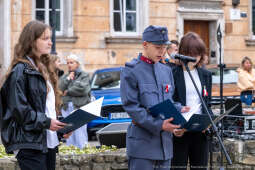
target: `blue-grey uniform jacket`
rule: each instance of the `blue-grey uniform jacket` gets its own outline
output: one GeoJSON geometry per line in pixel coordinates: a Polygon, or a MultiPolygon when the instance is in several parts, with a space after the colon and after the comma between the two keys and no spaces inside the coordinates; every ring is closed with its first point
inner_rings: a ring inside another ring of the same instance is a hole
{"type": "MultiPolygon", "coordinates": [[[[129,115],[135,123],[131,123],[128,128],[127,135],[127,155],[132,157],[145,159],[160,160],[167,160],[172,158],[172,135],[170,132],[162,131],[162,126],[163,120],[158,117],[156,118],[151,116],[147,111],[147,109],[154,105],[159,103],[167,99],[171,99],[174,92],[174,85],[172,72],[170,68],[160,63],[152,64],[145,63],[145,62],[138,59],[133,59],[131,62],[127,63],[121,72],[121,99],[125,110],[129,115]]],[[[181,110],[182,105],[177,105],[177,109],[181,110]]]]}

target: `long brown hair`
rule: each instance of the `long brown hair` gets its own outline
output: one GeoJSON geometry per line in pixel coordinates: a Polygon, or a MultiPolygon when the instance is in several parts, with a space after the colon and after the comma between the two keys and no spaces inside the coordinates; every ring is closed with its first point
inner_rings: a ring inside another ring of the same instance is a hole
{"type": "MultiPolygon", "coordinates": [[[[38,70],[42,75],[46,82],[47,82],[48,79],[52,84],[54,89],[55,97],[55,101],[56,111],[59,115],[59,111],[61,103],[61,93],[59,89],[58,88],[58,78],[54,71],[54,67],[50,55],[43,55],[39,56],[39,59],[35,54],[36,49],[37,51],[36,44],[36,40],[42,36],[46,29],[51,29],[50,26],[39,21],[30,21],[23,29],[18,40],[18,42],[15,46],[14,51],[14,55],[5,77],[5,79],[9,76],[11,71],[16,64],[19,63],[27,63],[33,68],[35,68],[32,63],[31,64],[27,58],[27,56],[31,57],[34,61],[36,66],[37,66],[38,70]]],[[[48,85],[47,87],[47,91],[49,91],[48,85]]]]}
{"type": "Polygon", "coordinates": [[[185,55],[194,57],[199,56],[201,56],[201,58],[199,62],[198,62],[196,66],[200,66],[202,65],[204,61],[204,57],[206,53],[206,49],[205,45],[203,41],[198,34],[197,34],[193,32],[189,32],[185,34],[181,40],[179,48],[179,53],[185,55]]]}

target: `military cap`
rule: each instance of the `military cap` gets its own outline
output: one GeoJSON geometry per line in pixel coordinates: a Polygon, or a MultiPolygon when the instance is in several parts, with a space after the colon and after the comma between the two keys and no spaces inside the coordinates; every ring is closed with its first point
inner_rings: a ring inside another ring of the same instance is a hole
{"type": "Polygon", "coordinates": [[[143,33],[142,39],[144,40],[142,41],[150,42],[154,44],[155,44],[159,45],[164,44],[168,45],[171,44],[168,38],[168,31],[166,27],[156,26],[151,25],[146,28],[145,29],[143,33]]]}

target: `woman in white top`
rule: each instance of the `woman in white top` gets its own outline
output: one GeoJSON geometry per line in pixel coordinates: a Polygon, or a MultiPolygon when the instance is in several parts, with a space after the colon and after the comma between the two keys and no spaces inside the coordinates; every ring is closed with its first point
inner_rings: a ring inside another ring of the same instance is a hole
{"type": "MultiPolygon", "coordinates": [[[[18,42],[15,47],[14,56],[6,76],[6,80],[1,89],[2,112],[1,117],[1,138],[7,153],[15,153],[17,159],[21,170],[55,170],[56,148],[59,143],[57,136],[56,131],[64,127],[66,125],[56,119],[56,114],[61,103],[60,96],[58,89],[57,76],[54,71],[50,56],[49,56],[52,44],[51,39],[51,30],[49,26],[39,21],[30,21],[23,29],[20,35],[18,42]]],[[[70,134],[65,135],[67,138],[70,134]]]]}
{"type": "MultiPolygon", "coordinates": [[[[174,136],[173,139],[173,154],[172,165],[173,169],[187,169],[188,161],[189,159],[190,169],[206,169],[208,162],[208,142],[204,132],[198,131],[187,131],[183,129],[180,133],[184,133],[182,137],[174,136]]],[[[211,91],[212,85],[212,77],[211,73],[207,70],[200,67],[204,62],[204,57],[206,54],[206,48],[204,42],[196,33],[190,32],[185,34],[180,43],[179,49],[179,53],[183,55],[190,56],[196,58],[196,63],[189,62],[188,66],[196,84],[200,93],[208,106],[210,106],[211,91]]],[[[174,79],[175,83],[175,90],[173,98],[176,102],[180,102],[182,105],[190,107],[190,111],[186,113],[182,113],[187,120],[193,114],[206,114],[205,110],[202,106],[201,100],[200,99],[190,78],[186,69],[182,62],[182,65],[174,67],[173,72],[174,79]]]]}
{"type": "Polygon", "coordinates": [[[251,105],[253,101],[253,94],[255,87],[255,69],[253,68],[253,64],[250,58],[246,56],[247,57],[244,57],[241,63],[241,68],[239,68],[237,69],[238,75],[238,80],[237,85],[241,93],[240,95],[241,101],[247,105],[251,105]]]}

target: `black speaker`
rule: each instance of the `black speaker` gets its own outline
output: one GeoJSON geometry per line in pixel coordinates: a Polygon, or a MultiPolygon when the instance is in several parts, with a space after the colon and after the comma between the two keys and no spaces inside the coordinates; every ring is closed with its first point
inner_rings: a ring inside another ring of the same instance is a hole
{"type": "Polygon", "coordinates": [[[226,111],[230,109],[236,105],[238,105],[234,110],[229,113],[229,115],[243,115],[242,106],[241,100],[239,99],[227,99],[225,103],[225,109],[226,111]]]}
{"type": "Polygon", "coordinates": [[[130,123],[131,122],[125,122],[123,123],[113,123],[108,125],[96,132],[97,138],[100,144],[100,145],[104,145],[109,146],[114,145],[118,148],[125,148],[126,146],[126,137],[127,129],[130,123]]]}

